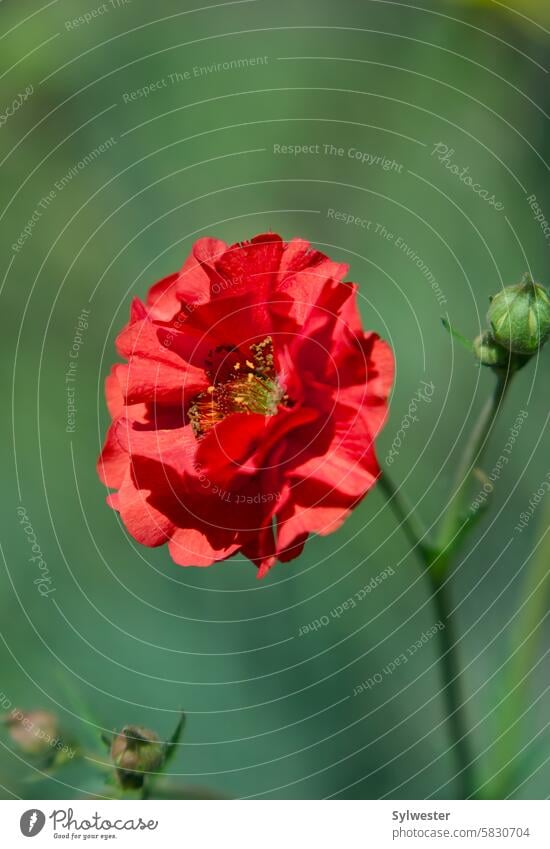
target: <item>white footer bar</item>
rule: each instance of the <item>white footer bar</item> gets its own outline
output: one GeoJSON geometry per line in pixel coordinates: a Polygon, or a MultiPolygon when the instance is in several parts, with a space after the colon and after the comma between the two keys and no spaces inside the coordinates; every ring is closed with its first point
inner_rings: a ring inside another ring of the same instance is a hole
{"type": "Polygon", "coordinates": [[[35,847],[78,845],[129,845],[208,849],[333,849],[337,847],[375,849],[390,847],[456,847],[511,847],[550,849],[550,801],[502,801],[486,802],[436,801],[143,801],[0,801],[1,846],[28,845],[36,837],[35,847]]]}

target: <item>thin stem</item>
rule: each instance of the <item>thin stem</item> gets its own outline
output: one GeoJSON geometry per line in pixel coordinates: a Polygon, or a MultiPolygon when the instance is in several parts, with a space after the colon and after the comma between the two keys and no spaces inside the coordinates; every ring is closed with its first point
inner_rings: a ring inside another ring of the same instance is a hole
{"type": "Polygon", "coordinates": [[[496,417],[500,409],[511,378],[511,372],[498,371],[497,376],[497,381],[493,394],[487,401],[483,408],[466,446],[462,459],[458,468],[452,497],[449,503],[443,522],[438,542],[439,556],[433,567],[439,575],[445,572],[451,558],[456,552],[455,542],[459,531],[463,522],[462,515],[464,511],[469,489],[470,475],[475,465],[479,463],[485,448],[496,417]]]}
{"type": "Polygon", "coordinates": [[[454,750],[459,767],[458,777],[460,782],[461,798],[475,797],[477,790],[476,777],[471,754],[467,720],[461,690],[461,668],[457,653],[457,646],[451,614],[452,603],[445,578],[451,561],[457,550],[462,538],[460,531],[465,528],[462,516],[468,494],[471,470],[480,460],[510,381],[511,372],[497,372],[497,382],[494,392],[485,405],[470,437],[457,472],[456,483],[443,523],[437,547],[433,548],[425,539],[425,534],[420,533],[413,521],[411,512],[404,504],[398,491],[385,472],[380,473],[379,481],[406,535],[421,559],[430,585],[431,594],[438,617],[445,626],[440,630],[441,662],[448,722],[454,750]]]}
{"type": "Polygon", "coordinates": [[[510,373],[501,371],[496,374],[497,382],[493,393],[484,406],[467,444],[457,472],[455,488],[443,524],[437,547],[437,553],[429,570],[432,595],[439,617],[445,626],[440,632],[442,670],[445,683],[444,691],[447,707],[448,719],[457,760],[460,766],[459,775],[462,799],[475,796],[477,789],[475,771],[471,754],[466,713],[461,691],[461,669],[457,649],[458,644],[454,634],[454,627],[450,613],[452,604],[446,579],[452,558],[456,553],[462,539],[461,531],[464,527],[463,515],[468,497],[470,476],[475,465],[479,463],[510,382],[510,373]]]}
{"type": "Polygon", "coordinates": [[[468,725],[466,719],[461,691],[460,665],[456,649],[457,643],[454,626],[450,612],[452,604],[446,583],[439,583],[432,573],[428,573],[431,581],[432,594],[437,616],[444,626],[440,633],[441,653],[440,657],[444,683],[444,696],[446,704],[448,721],[454,750],[459,767],[458,778],[460,789],[460,798],[464,799],[475,796],[477,785],[468,736],[468,725]]]}
{"type": "Polygon", "coordinates": [[[412,546],[412,548],[416,550],[425,566],[429,566],[432,555],[432,550],[430,544],[425,541],[426,534],[420,528],[416,522],[412,511],[406,503],[402,494],[391,480],[386,472],[381,469],[378,479],[379,484],[385,493],[389,504],[394,512],[399,523],[412,546]]]}
{"type": "Polygon", "coordinates": [[[456,643],[453,624],[450,615],[451,605],[446,584],[440,582],[432,568],[433,551],[430,545],[424,542],[425,534],[421,533],[412,519],[411,512],[404,503],[402,496],[385,472],[381,472],[379,481],[402,528],[420,558],[430,585],[432,599],[436,608],[436,615],[444,626],[439,632],[440,646],[440,656],[444,685],[443,690],[450,733],[459,768],[460,794],[463,799],[474,795],[476,787],[467,734],[467,726],[460,689],[460,667],[455,649],[456,643]]]}

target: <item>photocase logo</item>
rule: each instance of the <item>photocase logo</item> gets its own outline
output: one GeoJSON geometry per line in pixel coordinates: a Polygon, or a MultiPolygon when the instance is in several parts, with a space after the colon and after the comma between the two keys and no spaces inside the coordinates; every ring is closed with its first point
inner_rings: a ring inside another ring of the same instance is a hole
{"type": "Polygon", "coordinates": [[[37,809],[30,809],[23,813],[20,819],[20,828],[23,835],[29,837],[33,837],[40,833],[45,824],[45,816],[43,812],[37,809]]]}

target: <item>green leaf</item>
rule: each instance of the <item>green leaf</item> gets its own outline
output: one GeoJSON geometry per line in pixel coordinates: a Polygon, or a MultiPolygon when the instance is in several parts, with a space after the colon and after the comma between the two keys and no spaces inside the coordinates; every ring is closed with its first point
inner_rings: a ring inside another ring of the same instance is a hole
{"type": "Polygon", "coordinates": [[[186,717],[185,712],[181,711],[179,720],[170,740],[165,744],[163,769],[165,768],[175,755],[186,723],[186,717]]]}
{"type": "Polygon", "coordinates": [[[472,341],[468,339],[452,327],[450,323],[446,317],[441,318],[442,323],[445,328],[465,349],[471,353],[473,353],[473,345],[472,341]]]}

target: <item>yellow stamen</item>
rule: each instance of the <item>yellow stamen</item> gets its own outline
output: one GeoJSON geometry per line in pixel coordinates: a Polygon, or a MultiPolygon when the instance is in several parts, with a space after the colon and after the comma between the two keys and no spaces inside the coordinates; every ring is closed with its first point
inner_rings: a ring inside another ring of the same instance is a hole
{"type": "Polygon", "coordinates": [[[233,413],[256,414],[267,416],[275,416],[282,401],[288,401],[275,372],[272,341],[270,336],[260,343],[250,346],[255,361],[245,360],[247,372],[241,376],[242,362],[232,363],[233,374],[221,371],[216,373],[211,364],[207,373],[212,384],[194,398],[189,410],[189,419],[196,437],[200,439],[213,427],[233,413]]]}

